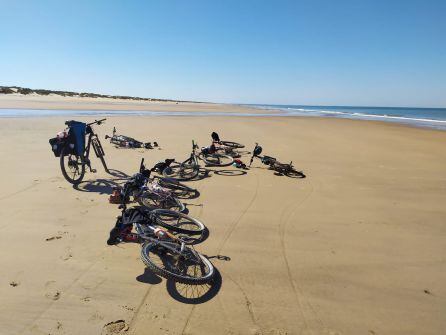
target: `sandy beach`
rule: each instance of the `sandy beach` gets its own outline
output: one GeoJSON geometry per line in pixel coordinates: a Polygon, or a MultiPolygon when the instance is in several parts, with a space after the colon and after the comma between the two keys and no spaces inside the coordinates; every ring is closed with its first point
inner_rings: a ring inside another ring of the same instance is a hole
{"type": "Polygon", "coordinates": [[[239,105],[198,102],[162,101],[133,101],[121,99],[78,97],[65,97],[53,94],[45,96],[34,94],[27,95],[17,94],[0,94],[0,108],[21,109],[38,109],[61,110],[96,110],[127,111],[159,111],[182,112],[226,112],[224,113],[236,112],[265,113],[266,111],[245,106],[239,105]]]}
{"type": "MultiPolygon", "coordinates": [[[[408,127],[389,123],[320,118],[194,117],[113,116],[95,130],[100,134],[109,167],[126,175],[136,173],[142,156],[149,166],[165,158],[187,158],[194,138],[201,146],[208,145],[211,131],[217,131],[222,138],[244,143],[250,151],[256,141],[263,146],[264,152],[286,162],[291,161],[308,175],[306,179],[294,179],[275,175],[257,161],[246,174],[231,176],[223,171],[236,168],[211,168],[210,177],[189,183],[200,191],[200,197],[187,201],[190,214],[202,220],[210,230],[209,238],[196,248],[210,257],[221,276],[208,293],[177,286],[146,271],[137,244],[105,245],[109,233],[120,210],[107,202],[111,187],[122,182],[122,178],[106,174],[97,158],[91,158],[97,174],[89,173],[76,190],[61,175],[58,159],[53,156],[47,140],[64,128],[65,117],[0,118],[1,173],[0,275],[0,334],[250,334],[255,335],[314,334],[336,335],[423,334],[442,334],[446,328],[446,265],[445,261],[446,209],[446,132],[408,127]],[[118,149],[103,139],[115,126],[123,133],[145,141],[158,141],[162,150],[118,149]]],[[[10,96],[1,99],[1,108],[39,108],[114,109],[116,102],[104,101],[95,103],[64,100],[56,103],[29,97],[18,102],[10,96]]],[[[133,103],[131,108],[157,110],[228,110],[228,106],[215,104],[133,103]]]]}

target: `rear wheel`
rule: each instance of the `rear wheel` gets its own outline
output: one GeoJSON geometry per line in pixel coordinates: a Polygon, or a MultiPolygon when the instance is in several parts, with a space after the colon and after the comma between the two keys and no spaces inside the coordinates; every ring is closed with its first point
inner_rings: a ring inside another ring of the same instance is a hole
{"type": "Polygon", "coordinates": [[[171,279],[180,283],[192,285],[201,285],[210,282],[215,273],[215,269],[211,262],[204,256],[187,246],[185,246],[182,251],[181,245],[175,243],[151,242],[147,242],[142,245],[141,253],[141,257],[146,266],[156,274],[167,279],[171,279]],[[163,244],[167,244],[170,248],[163,246],[163,244]]]}
{"type": "Polygon", "coordinates": [[[79,184],[82,180],[85,174],[85,162],[83,162],[82,157],[74,154],[70,153],[71,149],[70,149],[68,144],[64,146],[61,152],[60,159],[60,164],[63,176],[70,183],[75,184],[79,184]]]}

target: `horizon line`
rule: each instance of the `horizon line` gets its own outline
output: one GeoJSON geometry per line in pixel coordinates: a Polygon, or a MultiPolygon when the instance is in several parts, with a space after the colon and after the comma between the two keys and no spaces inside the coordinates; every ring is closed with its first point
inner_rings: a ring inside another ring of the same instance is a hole
{"type": "MultiPolygon", "coordinates": [[[[300,104],[268,103],[255,103],[225,102],[206,101],[188,100],[173,98],[160,98],[146,97],[121,95],[101,93],[83,92],[49,89],[43,89],[39,88],[37,89],[19,86],[6,86],[0,85],[0,88],[6,88],[10,89],[12,88],[30,90],[38,94],[36,91],[43,91],[55,94],[60,93],[82,94],[99,95],[105,97],[116,99],[128,99],[143,100],[166,101],[177,102],[200,103],[223,104],[251,106],[291,106],[314,107],[340,107],[373,108],[385,108],[408,109],[446,109],[446,106],[442,107],[430,107],[422,106],[424,107],[406,106],[397,106],[393,105],[386,106],[368,105],[350,105],[342,104],[338,105],[324,104],[300,104]]],[[[4,93],[0,90],[0,94],[17,94],[17,92],[11,93],[4,93]]],[[[27,95],[20,93],[18,94],[27,95]]]]}

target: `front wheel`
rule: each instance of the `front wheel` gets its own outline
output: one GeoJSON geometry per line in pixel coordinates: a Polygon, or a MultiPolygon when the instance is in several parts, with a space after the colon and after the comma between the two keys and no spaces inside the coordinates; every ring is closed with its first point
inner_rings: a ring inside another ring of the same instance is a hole
{"type": "Polygon", "coordinates": [[[240,148],[244,148],[245,146],[242,144],[236,142],[228,141],[221,141],[220,143],[225,146],[230,147],[236,149],[240,148]]]}
{"type": "Polygon", "coordinates": [[[208,165],[213,166],[221,166],[219,167],[227,166],[231,165],[234,161],[234,159],[230,156],[225,154],[213,153],[215,154],[203,155],[205,154],[200,154],[201,159],[208,165]]]}
{"type": "Polygon", "coordinates": [[[159,184],[161,187],[169,189],[175,197],[182,198],[182,199],[191,197],[197,193],[197,190],[190,187],[172,178],[159,178],[159,184]]]}
{"type": "Polygon", "coordinates": [[[193,179],[198,176],[199,172],[199,166],[193,163],[183,163],[173,162],[170,166],[166,167],[162,172],[164,177],[172,178],[180,181],[184,181],[193,179]]]}
{"type": "Polygon", "coordinates": [[[297,171],[293,169],[286,171],[284,174],[289,177],[292,178],[306,178],[306,175],[301,171],[297,171]]]}
{"type": "Polygon", "coordinates": [[[235,159],[239,158],[241,157],[241,153],[231,148],[225,148],[223,152],[224,152],[224,154],[228,155],[235,159]]]}
{"type": "Polygon", "coordinates": [[[60,164],[62,173],[65,179],[70,183],[75,185],[81,182],[85,174],[85,163],[82,159],[82,157],[71,153],[71,149],[69,148],[69,144],[64,146],[61,152],[60,159],[60,164]]]}
{"type": "Polygon", "coordinates": [[[215,273],[215,269],[211,262],[204,256],[200,254],[190,247],[184,246],[182,249],[180,244],[165,242],[154,242],[151,241],[143,243],[141,251],[141,258],[145,265],[156,274],[167,279],[171,279],[177,282],[190,285],[202,285],[211,281],[215,273]]]}

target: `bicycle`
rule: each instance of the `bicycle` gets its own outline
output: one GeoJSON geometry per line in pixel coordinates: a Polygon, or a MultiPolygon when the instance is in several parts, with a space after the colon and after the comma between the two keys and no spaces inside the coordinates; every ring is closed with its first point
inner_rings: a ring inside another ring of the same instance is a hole
{"type": "Polygon", "coordinates": [[[244,145],[237,142],[222,140],[220,140],[218,133],[214,132],[211,135],[213,142],[215,142],[227,147],[234,149],[240,149],[245,147],[244,145]]]}
{"type": "Polygon", "coordinates": [[[179,181],[184,181],[193,179],[197,177],[200,171],[199,159],[203,160],[207,166],[228,166],[232,164],[234,160],[231,156],[224,154],[217,153],[214,146],[201,148],[200,153],[197,153],[198,145],[192,140],[192,151],[188,159],[182,162],[173,161],[161,171],[163,176],[173,178],[179,181]]]}
{"type": "Polygon", "coordinates": [[[122,213],[117,218],[116,224],[111,231],[107,244],[112,245],[122,242],[141,242],[141,258],[145,265],[156,274],[167,279],[171,279],[180,283],[192,285],[201,285],[210,282],[213,278],[216,271],[209,259],[196,251],[191,245],[196,242],[192,236],[204,234],[205,227],[202,223],[183,214],[173,211],[161,209],[149,210],[140,207],[126,208],[125,200],[130,189],[123,189],[123,200],[121,205],[122,213]],[[131,233],[133,226],[137,233],[131,233]]]}
{"type": "Polygon", "coordinates": [[[289,164],[284,163],[280,163],[276,158],[269,156],[263,155],[265,156],[259,156],[262,152],[262,148],[257,142],[253,151],[249,166],[253,163],[254,158],[260,159],[263,164],[269,166],[269,169],[276,171],[278,174],[283,175],[294,178],[304,178],[307,176],[301,171],[295,170],[292,164],[292,160],[289,164]]]}
{"type": "Polygon", "coordinates": [[[220,150],[223,154],[231,156],[233,158],[239,158],[241,157],[243,153],[237,150],[245,147],[244,145],[237,142],[229,141],[224,141],[220,140],[219,135],[215,132],[214,131],[211,135],[212,139],[212,143],[215,147],[215,149],[218,153],[220,150]]]}
{"type": "Polygon", "coordinates": [[[136,148],[141,148],[143,147],[147,149],[153,149],[154,147],[158,147],[158,143],[157,142],[153,142],[153,147],[151,142],[148,142],[144,143],[137,140],[131,137],[130,137],[123,135],[117,135],[116,133],[116,129],[114,126],[112,136],[106,135],[105,134],[105,139],[110,139],[110,143],[114,144],[119,147],[136,148]]]}
{"type": "MultiPolygon", "coordinates": [[[[189,199],[197,197],[198,192],[197,190],[186,185],[173,178],[153,176],[149,180],[153,181],[157,181],[160,186],[169,190],[175,197],[185,199],[183,198],[189,199]]],[[[151,173],[153,171],[160,173],[162,176],[162,171],[172,163],[175,159],[167,159],[163,162],[160,162],[154,165],[155,166],[150,169],[151,173]]],[[[140,172],[143,173],[147,170],[144,165],[144,158],[142,158],[140,165],[140,172]]]]}
{"type": "Polygon", "coordinates": [[[175,192],[169,188],[175,187],[179,187],[179,185],[174,185],[168,180],[164,181],[163,178],[159,178],[151,177],[152,170],[147,170],[144,165],[144,158],[142,158],[140,165],[139,173],[133,175],[124,185],[121,189],[120,197],[124,194],[133,196],[133,199],[143,206],[150,208],[161,208],[173,210],[180,212],[185,211],[185,205],[175,196],[175,192]]]}
{"type": "Polygon", "coordinates": [[[57,137],[49,140],[53,151],[56,157],[60,157],[60,165],[63,176],[70,183],[77,185],[83,180],[85,173],[85,165],[89,168],[91,173],[96,173],[96,170],[91,168],[91,162],[89,158],[90,150],[92,145],[96,155],[100,160],[106,172],[110,172],[104,158],[105,153],[99,139],[98,135],[94,132],[92,126],[95,124],[100,125],[107,119],[101,119],[87,124],[73,120],[64,122],[69,127],[64,131],[59,133],[57,137]],[[85,137],[88,136],[87,145],[85,145],[85,137]]]}

